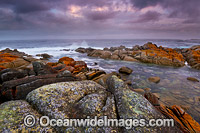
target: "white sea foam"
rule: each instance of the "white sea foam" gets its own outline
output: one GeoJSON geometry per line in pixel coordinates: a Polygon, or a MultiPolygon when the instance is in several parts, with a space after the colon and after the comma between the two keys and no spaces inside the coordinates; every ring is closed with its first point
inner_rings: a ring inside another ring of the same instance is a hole
{"type": "MultiPolygon", "coordinates": [[[[34,47],[34,46],[31,48],[18,48],[18,51],[27,53],[27,54],[35,56],[36,54],[40,54],[45,53],[52,55],[55,57],[58,57],[64,55],[68,54],[66,55],[76,54],[75,49],[79,48],[80,47],[85,48],[89,48],[90,46],[86,43],[88,42],[84,41],[80,43],[74,43],[71,45],[63,47],[34,47]],[[70,49],[69,51],[65,51],[62,49],[70,49]]],[[[6,48],[10,48],[8,47],[1,47],[0,50],[2,50],[6,48]]],[[[92,48],[99,49],[103,49],[99,47],[90,47],[92,48]]],[[[11,47],[10,49],[12,49],[11,47]]]]}

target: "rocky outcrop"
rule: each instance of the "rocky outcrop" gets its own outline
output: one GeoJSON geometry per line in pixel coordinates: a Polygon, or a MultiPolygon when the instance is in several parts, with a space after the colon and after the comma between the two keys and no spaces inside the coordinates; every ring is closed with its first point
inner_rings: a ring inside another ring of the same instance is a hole
{"type": "Polygon", "coordinates": [[[200,45],[196,45],[198,46],[194,46],[189,49],[186,49],[183,51],[182,52],[186,58],[186,59],[188,63],[192,68],[200,70],[200,45]]]}
{"type": "Polygon", "coordinates": [[[25,67],[31,64],[29,63],[31,62],[29,62],[18,56],[12,54],[6,53],[4,53],[0,52],[0,69],[2,70],[8,68],[16,68],[25,67]]]}
{"type": "Polygon", "coordinates": [[[142,48],[144,50],[134,51],[133,54],[134,58],[142,62],[147,63],[151,63],[161,65],[170,66],[181,67],[185,65],[185,61],[182,55],[183,54],[181,54],[170,48],[168,48],[158,47],[154,44],[149,43],[142,46],[142,48]]]}
{"type": "Polygon", "coordinates": [[[60,72],[67,70],[74,74],[77,74],[78,73],[87,71],[88,67],[87,69],[87,64],[83,61],[76,61],[72,58],[67,57],[64,57],[60,58],[58,62],[52,63],[53,62],[46,63],[54,69],[60,72]]]}
{"type": "Polygon", "coordinates": [[[95,57],[99,57],[105,59],[109,59],[111,57],[112,53],[110,51],[98,50],[94,50],[90,53],[88,53],[88,56],[95,57]]]}
{"type": "Polygon", "coordinates": [[[142,46],[135,45],[132,49],[127,48],[124,46],[117,47],[105,48],[102,50],[97,49],[97,50],[91,49],[93,50],[88,50],[83,48],[79,48],[75,51],[82,53],[86,53],[89,55],[87,56],[97,57],[105,59],[120,60],[135,62],[139,62],[150,63],[155,64],[168,66],[181,67],[185,65],[185,58],[180,51],[178,53],[176,49],[161,47],[163,46],[158,47],[157,45],[153,44],[150,42],[147,43],[142,46]]]}

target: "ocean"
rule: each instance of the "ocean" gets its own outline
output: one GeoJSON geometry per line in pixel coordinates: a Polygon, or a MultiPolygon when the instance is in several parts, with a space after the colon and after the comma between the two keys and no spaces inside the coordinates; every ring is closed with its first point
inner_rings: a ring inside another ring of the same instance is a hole
{"type": "Polygon", "coordinates": [[[170,67],[151,64],[138,63],[134,62],[119,61],[111,60],[106,60],[98,58],[89,57],[85,54],[81,54],[73,51],[79,47],[83,47],[85,48],[90,47],[98,49],[102,49],[105,47],[110,47],[123,45],[130,48],[136,45],[142,45],[148,42],[152,42],[160,46],[175,48],[188,48],[194,45],[200,45],[200,40],[166,40],[150,39],[122,40],[84,40],[80,39],[74,40],[16,40],[0,41],[0,48],[1,50],[6,48],[17,49],[21,51],[34,56],[37,54],[47,53],[54,56],[50,61],[54,62],[60,58],[66,56],[74,58],[76,60],[82,60],[86,62],[90,68],[96,68],[101,69],[107,72],[118,71],[119,67],[125,66],[129,67],[133,69],[133,73],[129,76],[127,78],[133,82],[133,88],[151,88],[152,93],[157,93],[160,97],[161,102],[169,106],[176,105],[186,108],[188,113],[196,120],[200,123],[200,116],[199,118],[200,110],[200,104],[197,97],[200,97],[200,83],[195,83],[187,80],[187,77],[194,77],[200,79],[200,71],[193,69],[186,65],[186,66],[179,68],[170,67]],[[152,76],[159,76],[161,79],[160,83],[156,84],[152,83],[149,83],[147,79],[152,76]],[[63,49],[70,49],[70,51],[63,51],[63,49]],[[95,61],[98,65],[94,65],[95,61]]]}

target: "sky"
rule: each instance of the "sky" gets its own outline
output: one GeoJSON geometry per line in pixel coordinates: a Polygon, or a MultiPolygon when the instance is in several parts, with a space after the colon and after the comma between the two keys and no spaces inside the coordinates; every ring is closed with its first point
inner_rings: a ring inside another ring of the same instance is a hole
{"type": "Polygon", "coordinates": [[[0,39],[43,39],[41,38],[50,39],[149,39],[200,39],[200,0],[0,0],[0,39]]]}

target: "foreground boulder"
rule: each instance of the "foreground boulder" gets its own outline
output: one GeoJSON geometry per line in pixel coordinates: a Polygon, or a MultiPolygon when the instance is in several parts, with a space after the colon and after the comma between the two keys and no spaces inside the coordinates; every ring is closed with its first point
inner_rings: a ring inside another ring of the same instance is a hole
{"type": "MultiPolygon", "coordinates": [[[[121,80],[115,76],[111,76],[107,81],[109,89],[109,90],[114,96],[116,103],[118,116],[123,119],[131,118],[136,119],[143,119],[147,120],[154,119],[164,119],[165,117],[154,108],[149,101],[144,98],[143,96],[136,93],[130,90],[126,84],[121,80]]],[[[136,127],[138,128],[133,128],[128,130],[124,128],[123,127],[123,132],[178,132],[179,130],[175,127],[136,127]]]]}
{"type": "Polygon", "coordinates": [[[1,133],[16,132],[23,132],[21,133],[30,132],[51,132],[55,131],[53,129],[49,127],[45,127],[45,128],[40,126],[39,123],[39,119],[42,115],[40,114],[29,105],[30,104],[25,101],[20,100],[16,101],[12,101],[6,102],[0,105],[0,131],[1,133]],[[28,115],[33,115],[36,119],[36,125],[30,128],[27,128],[24,124],[24,117],[28,115]]]}
{"type": "MultiPolygon", "coordinates": [[[[95,116],[101,117],[106,116],[108,116],[108,118],[117,118],[117,116],[115,110],[114,97],[104,88],[98,84],[92,81],[80,81],[78,82],[68,82],[70,83],[65,82],[48,85],[39,88],[33,91],[27,95],[27,101],[38,111],[45,115],[55,119],[74,118],[87,118],[87,116],[90,116],[91,118],[95,116]]],[[[113,131],[117,132],[117,128],[111,127],[55,127],[58,133],[59,132],[84,132],[88,131],[93,132],[109,132],[113,131]]]]}

